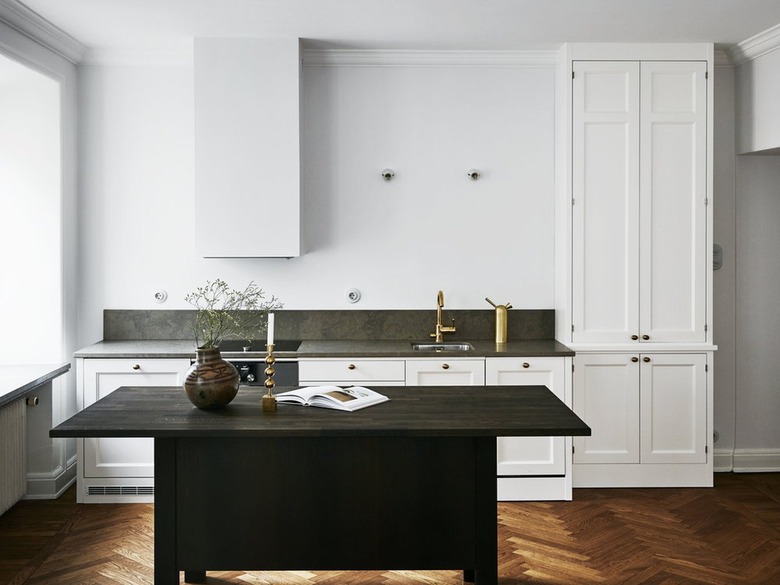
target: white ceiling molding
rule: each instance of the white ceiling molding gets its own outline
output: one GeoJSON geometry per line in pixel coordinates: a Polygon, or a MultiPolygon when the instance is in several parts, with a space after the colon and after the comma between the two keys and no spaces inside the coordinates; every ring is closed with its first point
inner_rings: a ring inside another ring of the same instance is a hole
{"type": "Polygon", "coordinates": [[[390,50],[307,49],[303,51],[303,66],[375,66],[398,67],[524,67],[553,66],[557,63],[557,51],[478,51],[390,50]]]}
{"type": "Polygon", "coordinates": [[[86,47],[70,35],[50,23],[39,15],[17,0],[0,0],[0,21],[74,64],[79,64],[86,51],[86,47]]]}
{"type": "Polygon", "coordinates": [[[773,27],[739,43],[728,50],[728,54],[734,65],[740,65],[775,50],[780,49],[780,24],[773,27]]]}
{"type": "Polygon", "coordinates": [[[105,48],[95,49],[88,49],[82,61],[82,65],[127,66],[165,67],[186,66],[193,66],[193,52],[191,47],[187,49],[172,49],[168,48],[156,49],[142,49],[138,48],[124,49],[105,48]]]}

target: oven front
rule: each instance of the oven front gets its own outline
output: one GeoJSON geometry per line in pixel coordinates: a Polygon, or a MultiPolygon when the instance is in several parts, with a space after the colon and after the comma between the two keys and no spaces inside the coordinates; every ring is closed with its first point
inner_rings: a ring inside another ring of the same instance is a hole
{"type": "MultiPolygon", "coordinates": [[[[264,371],[266,366],[264,359],[244,359],[222,358],[233,364],[239,372],[241,385],[263,386],[266,379],[264,371]]],[[[291,358],[277,358],[274,364],[274,380],[276,386],[299,386],[299,381],[298,360],[291,358]]]]}

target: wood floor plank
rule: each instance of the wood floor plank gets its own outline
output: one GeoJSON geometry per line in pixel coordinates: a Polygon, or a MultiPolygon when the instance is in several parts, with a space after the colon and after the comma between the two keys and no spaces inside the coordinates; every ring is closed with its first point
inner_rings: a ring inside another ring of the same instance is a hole
{"type": "MultiPolygon", "coordinates": [[[[713,489],[577,489],[572,502],[499,503],[498,559],[499,585],[775,585],[780,584],[780,474],[718,474],[713,489]]],[[[22,501],[0,517],[0,585],[153,585],[153,506],[149,504],[115,505],[106,504],[76,505],[74,490],[55,501],[22,501]]],[[[463,577],[459,571],[309,571],[277,572],[227,571],[207,573],[209,585],[460,585],[463,577]]]]}

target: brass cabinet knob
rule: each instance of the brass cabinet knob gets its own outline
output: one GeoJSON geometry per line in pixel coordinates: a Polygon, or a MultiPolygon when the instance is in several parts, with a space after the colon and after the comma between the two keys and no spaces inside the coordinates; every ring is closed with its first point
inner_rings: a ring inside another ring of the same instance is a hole
{"type": "Polygon", "coordinates": [[[650,336],[648,335],[642,335],[642,339],[645,340],[649,340],[650,338],[650,336]]]}
{"type": "Polygon", "coordinates": [[[631,338],[631,340],[637,340],[639,339],[638,335],[632,335],[631,338]]]}
{"type": "Polygon", "coordinates": [[[441,369],[447,370],[445,369],[449,369],[450,366],[446,363],[443,363],[441,367],[443,368],[441,369]]]}
{"type": "Polygon", "coordinates": [[[635,356],[631,358],[631,361],[635,363],[639,361],[639,358],[635,356]]]}
{"type": "Polygon", "coordinates": [[[530,368],[530,364],[528,362],[524,362],[522,365],[523,368],[530,368]]]}
{"type": "Polygon", "coordinates": [[[350,364],[346,367],[350,370],[352,370],[356,369],[356,366],[354,364],[350,364]]]}
{"type": "Polygon", "coordinates": [[[132,367],[133,370],[140,370],[141,368],[140,364],[134,364],[132,367]]]}
{"type": "Polygon", "coordinates": [[[648,363],[652,360],[648,357],[644,357],[643,360],[646,363],[648,363]]]}

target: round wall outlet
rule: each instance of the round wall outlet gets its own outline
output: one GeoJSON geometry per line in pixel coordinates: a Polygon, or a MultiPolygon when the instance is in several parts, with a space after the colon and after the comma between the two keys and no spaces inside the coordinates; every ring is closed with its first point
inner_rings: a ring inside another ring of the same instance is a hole
{"type": "Polygon", "coordinates": [[[164,303],[167,299],[168,295],[166,291],[161,289],[161,290],[156,291],[154,294],[154,298],[157,303],[164,303]]]}
{"type": "Polygon", "coordinates": [[[357,303],[361,297],[361,292],[357,289],[354,288],[347,291],[346,296],[348,302],[353,303],[357,303]]]}

